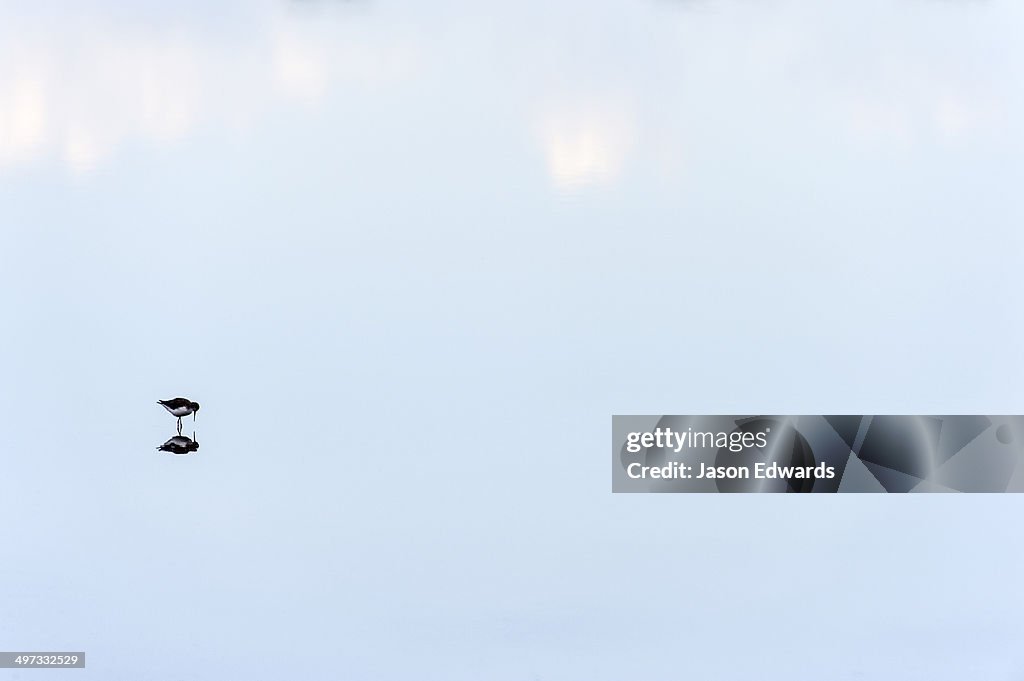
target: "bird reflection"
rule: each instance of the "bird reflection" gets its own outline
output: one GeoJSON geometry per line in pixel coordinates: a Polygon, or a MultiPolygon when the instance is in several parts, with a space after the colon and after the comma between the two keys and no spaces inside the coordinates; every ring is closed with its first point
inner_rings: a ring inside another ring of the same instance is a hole
{"type": "Polygon", "coordinates": [[[156,449],[158,450],[168,452],[175,454],[188,454],[199,450],[199,443],[193,439],[183,435],[177,435],[172,437],[156,449]]]}

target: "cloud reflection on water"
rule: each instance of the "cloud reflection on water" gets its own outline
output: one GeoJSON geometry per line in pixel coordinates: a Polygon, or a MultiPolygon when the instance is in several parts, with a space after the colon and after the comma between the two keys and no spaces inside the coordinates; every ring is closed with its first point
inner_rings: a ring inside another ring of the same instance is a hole
{"type": "Polygon", "coordinates": [[[387,82],[406,77],[417,68],[416,47],[385,39],[359,36],[358,31],[331,32],[317,23],[274,13],[259,23],[259,32],[221,36],[178,26],[166,29],[98,19],[77,21],[73,30],[36,20],[6,22],[0,32],[0,171],[54,160],[76,173],[86,173],[107,162],[122,146],[138,141],[159,147],[175,144],[207,125],[223,132],[242,132],[280,102],[300,101],[320,103],[332,87],[355,82],[387,82]]]}
{"type": "MultiPolygon", "coordinates": [[[[698,150],[706,140],[705,157],[746,156],[745,133],[816,151],[824,138],[843,144],[910,149],[971,139],[1005,138],[1021,102],[1006,87],[1017,52],[993,70],[991,56],[969,51],[983,31],[967,27],[962,45],[940,51],[927,30],[915,38],[905,32],[917,19],[912,10],[879,8],[892,22],[860,27],[846,25],[861,14],[843,8],[828,12],[789,3],[761,10],[725,1],[680,4],[650,3],[622,27],[612,12],[569,17],[554,10],[540,22],[529,9],[507,10],[512,18],[485,14],[405,13],[390,6],[382,20],[373,4],[357,3],[358,12],[337,11],[335,6],[285,4],[248,7],[242,30],[217,30],[197,24],[143,24],[95,14],[60,23],[14,14],[0,24],[0,172],[53,161],[77,173],[88,173],[133,142],[167,148],[205,129],[225,135],[248,134],[277,106],[294,111],[336,109],[349,97],[385,84],[403,88],[420,79],[456,112],[464,101],[521,102],[518,124],[541,150],[547,180],[559,192],[619,181],[631,157],[679,169],[679,149],[698,150]],[[871,33],[860,42],[849,39],[860,28],[871,33]]],[[[981,23],[985,9],[957,5],[923,13],[942,31],[964,12],[981,23]]],[[[456,113],[448,122],[456,131],[461,123],[456,113]]],[[[510,141],[496,136],[496,147],[510,141]]]]}

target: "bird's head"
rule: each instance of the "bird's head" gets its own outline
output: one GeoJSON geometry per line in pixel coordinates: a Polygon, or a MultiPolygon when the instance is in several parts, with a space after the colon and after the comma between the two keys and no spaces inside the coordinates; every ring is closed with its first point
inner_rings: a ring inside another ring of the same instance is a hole
{"type": "Polygon", "coordinates": [[[194,414],[199,411],[200,407],[199,403],[195,402],[191,402],[189,406],[194,414]]]}

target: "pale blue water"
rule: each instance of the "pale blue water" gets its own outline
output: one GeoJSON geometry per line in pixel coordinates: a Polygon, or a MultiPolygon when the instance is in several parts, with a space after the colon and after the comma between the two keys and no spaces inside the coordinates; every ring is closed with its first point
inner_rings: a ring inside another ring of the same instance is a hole
{"type": "Polygon", "coordinates": [[[1008,0],[827,3],[663,0],[496,4],[363,2],[176,3],[0,4],[0,379],[0,650],[86,650],[86,671],[0,673],[0,678],[173,679],[601,680],[736,679],[1020,679],[1024,551],[1017,536],[1022,504],[1016,496],[772,498],[611,495],[608,446],[611,413],[1024,413],[1021,312],[1024,7],[1008,0]],[[199,401],[198,454],[182,458],[154,451],[175,429],[155,400],[183,395],[199,401]]]}

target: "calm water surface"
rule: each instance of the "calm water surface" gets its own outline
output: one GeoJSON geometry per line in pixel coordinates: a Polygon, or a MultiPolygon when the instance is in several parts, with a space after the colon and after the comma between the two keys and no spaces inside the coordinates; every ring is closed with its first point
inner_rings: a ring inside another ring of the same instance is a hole
{"type": "Polygon", "coordinates": [[[788,499],[610,495],[608,440],[611,413],[1024,413],[1024,323],[1019,309],[1024,245],[1024,6],[1010,0],[835,1],[654,0],[501,4],[310,0],[260,3],[0,3],[0,412],[0,649],[87,651],[86,679],[646,680],[1019,679],[1023,669],[1021,502],[1012,496],[788,499]],[[154,451],[175,429],[155,400],[183,394],[204,404],[197,421],[184,424],[202,448],[187,458],[154,451]]]}

